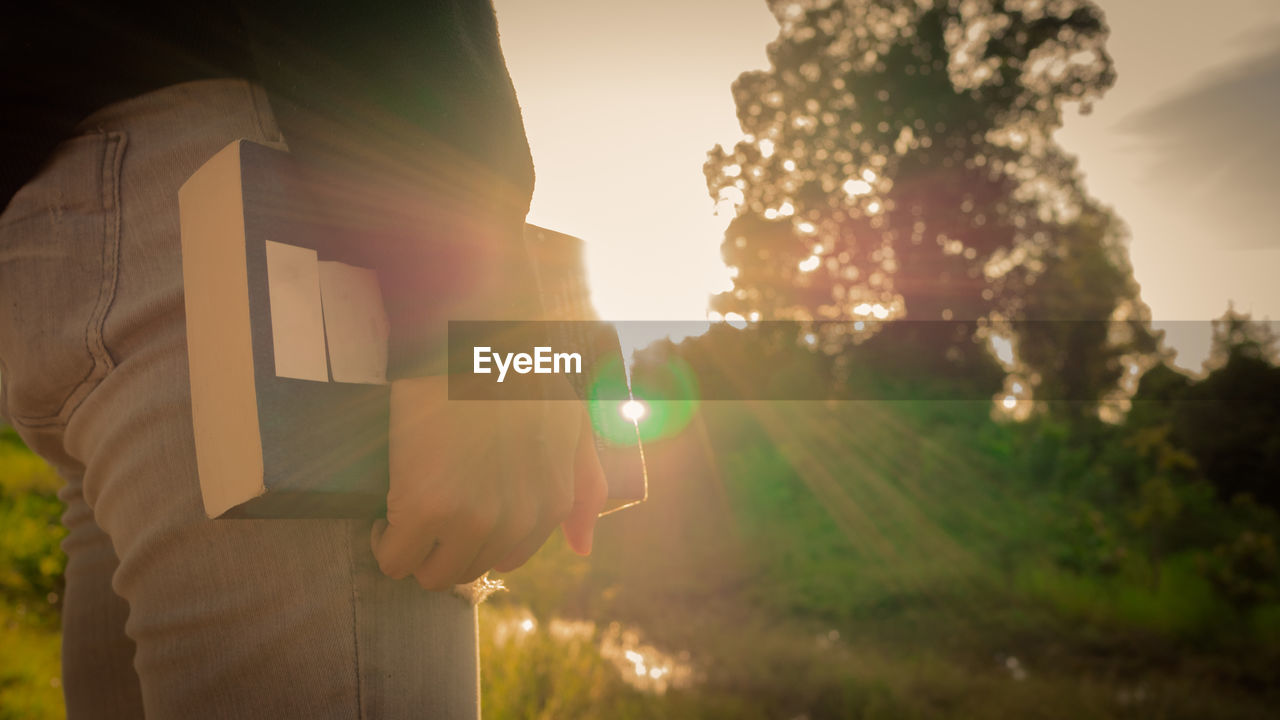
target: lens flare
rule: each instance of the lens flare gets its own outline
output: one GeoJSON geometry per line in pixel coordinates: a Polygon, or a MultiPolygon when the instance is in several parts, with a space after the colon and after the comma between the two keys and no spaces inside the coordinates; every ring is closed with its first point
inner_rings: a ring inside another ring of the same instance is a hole
{"type": "Polygon", "coordinates": [[[642,402],[634,400],[629,400],[622,404],[620,411],[623,416],[633,422],[638,422],[647,414],[647,408],[642,402]]]}

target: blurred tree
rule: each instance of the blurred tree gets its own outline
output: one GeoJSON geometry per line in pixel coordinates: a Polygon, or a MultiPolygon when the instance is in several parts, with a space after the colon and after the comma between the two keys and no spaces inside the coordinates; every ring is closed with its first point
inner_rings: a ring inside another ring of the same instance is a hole
{"type": "Polygon", "coordinates": [[[1153,367],[1141,376],[1136,392],[1132,395],[1132,407],[1125,420],[1126,427],[1132,431],[1136,431],[1172,422],[1174,407],[1185,400],[1186,394],[1193,384],[1193,379],[1164,361],[1153,367]]]}
{"type": "Polygon", "coordinates": [[[1269,324],[1252,321],[1248,315],[1230,309],[1215,324],[1210,366],[1217,366],[1203,379],[1195,383],[1182,394],[1183,402],[1177,404],[1175,426],[1180,442],[1195,458],[1207,479],[1227,498],[1243,493],[1270,507],[1280,509],[1280,368],[1275,364],[1277,339],[1269,324]]]}
{"type": "Polygon", "coordinates": [[[1233,304],[1229,304],[1227,310],[1222,317],[1212,322],[1212,336],[1210,357],[1207,364],[1212,369],[1220,369],[1235,359],[1253,360],[1276,365],[1280,340],[1271,321],[1254,321],[1249,314],[1236,311],[1233,304]]]}
{"type": "Polygon", "coordinates": [[[1043,252],[1044,268],[1033,284],[1021,289],[1015,324],[1022,373],[1030,373],[1036,396],[1050,401],[1046,407],[1078,429],[1082,423],[1096,420],[1098,403],[1114,392],[1127,368],[1140,369],[1157,350],[1158,336],[1150,330],[1148,309],[1138,300],[1138,289],[1124,249],[1122,228],[1111,213],[1086,202],[1077,218],[1056,231],[1056,244],[1043,252]]]}
{"type": "MultiPolygon", "coordinates": [[[[735,288],[713,299],[716,312],[795,320],[978,320],[958,333],[929,332],[937,326],[891,323],[900,358],[943,357],[957,366],[974,366],[987,350],[971,337],[982,322],[1047,317],[1099,320],[1142,315],[1118,225],[1085,197],[1074,162],[1051,139],[1067,103],[1090,103],[1112,84],[1115,72],[1103,46],[1107,33],[1101,11],[1089,0],[808,0],[769,3],[782,27],[768,49],[770,69],[743,73],[732,87],[744,139],[733,147],[712,149],[704,169],[712,198],[735,209],[721,249],[735,273],[735,288]],[[1031,294],[1039,279],[1046,289],[1031,294]]],[[[1041,335],[1025,343],[1034,368],[1056,391],[1087,398],[1098,397],[1117,376],[1116,352],[1098,352],[1086,368],[1061,361],[1104,349],[1108,337],[1041,335]]],[[[833,355],[876,330],[843,323],[825,326],[819,345],[833,355]]]]}
{"type": "Polygon", "coordinates": [[[1136,505],[1129,510],[1129,520],[1135,529],[1145,536],[1145,548],[1148,562],[1152,571],[1152,587],[1160,586],[1161,566],[1183,511],[1182,499],[1178,493],[1178,488],[1194,478],[1195,462],[1193,458],[1170,441],[1171,425],[1161,425],[1135,431],[1129,438],[1129,443],[1143,461],[1143,479],[1138,489],[1136,505]]]}
{"type": "Polygon", "coordinates": [[[1203,570],[1212,583],[1237,607],[1243,609],[1251,608],[1267,602],[1274,602],[1280,595],[1280,554],[1277,550],[1275,538],[1268,533],[1245,530],[1231,541],[1220,544],[1201,560],[1203,570]]]}

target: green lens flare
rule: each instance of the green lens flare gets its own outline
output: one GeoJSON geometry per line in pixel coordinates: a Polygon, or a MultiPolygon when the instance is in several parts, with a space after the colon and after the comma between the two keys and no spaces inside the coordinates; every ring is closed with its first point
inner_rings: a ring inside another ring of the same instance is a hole
{"type": "Polygon", "coordinates": [[[628,394],[626,378],[620,357],[612,357],[597,366],[595,376],[588,385],[587,396],[593,427],[597,436],[609,444],[618,445],[634,445],[637,438],[636,424],[623,415],[622,407],[628,394]]]}
{"type": "Polygon", "coordinates": [[[696,411],[700,397],[700,390],[696,375],[688,363],[678,356],[671,355],[658,364],[637,368],[633,373],[633,390],[636,398],[646,403],[647,413],[638,426],[642,440],[647,441],[660,439],[676,435],[688,425],[696,411]]]}
{"type": "Polygon", "coordinates": [[[638,429],[640,439],[646,442],[673,436],[685,428],[691,420],[698,406],[699,388],[695,374],[686,362],[677,357],[668,359],[658,366],[645,368],[639,376],[633,376],[632,396],[643,405],[643,414],[636,421],[627,416],[637,414],[634,406],[627,408],[627,391],[626,377],[619,357],[601,364],[588,390],[593,425],[597,435],[608,443],[626,445],[635,444],[638,429]]]}

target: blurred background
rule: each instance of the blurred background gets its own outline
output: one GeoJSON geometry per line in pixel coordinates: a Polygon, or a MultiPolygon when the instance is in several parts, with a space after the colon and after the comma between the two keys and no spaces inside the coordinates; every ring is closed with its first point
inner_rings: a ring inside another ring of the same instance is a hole
{"type": "MultiPolygon", "coordinates": [[[[484,715],[496,718],[1078,718],[1267,718],[1280,697],[1280,386],[1275,322],[1280,313],[1277,107],[1280,102],[1280,7],[1271,0],[1148,3],[1135,0],[724,0],[634,3],[496,1],[504,49],[523,109],[538,176],[531,221],[585,239],[594,303],[604,319],[713,322],[712,329],[631,338],[637,373],[723,397],[768,383],[774,397],[826,398],[822,401],[647,401],[640,423],[650,470],[649,502],[602,519],[591,559],[575,558],[557,537],[481,608],[484,715]]],[[[4,429],[0,446],[0,718],[60,717],[58,618],[62,562],[55,475],[4,429]]]]}

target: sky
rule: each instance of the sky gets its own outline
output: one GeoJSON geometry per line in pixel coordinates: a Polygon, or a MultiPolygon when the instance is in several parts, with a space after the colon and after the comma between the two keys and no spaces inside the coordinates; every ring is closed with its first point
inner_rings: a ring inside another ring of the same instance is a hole
{"type": "MultiPolygon", "coordinates": [[[[529,222],[584,238],[594,304],[606,320],[704,319],[709,295],[732,287],[718,250],[729,214],[717,214],[701,173],[708,149],[741,138],[729,86],[741,72],[767,67],[765,48],[779,29],[764,0],[652,0],[635,4],[592,0],[495,0],[503,48],[521,105],[538,177],[529,222]]],[[[1088,116],[1071,111],[1057,139],[1079,158],[1089,192],[1116,210],[1131,230],[1131,256],[1137,279],[1156,322],[1206,320],[1220,316],[1232,300],[1237,309],[1280,321],[1280,203],[1273,200],[1280,176],[1280,30],[1280,3],[1275,0],[1219,0],[1211,5],[1189,0],[1099,0],[1113,32],[1108,45],[1117,65],[1118,83],[1088,116]]],[[[1208,324],[1167,324],[1179,366],[1197,370],[1208,349],[1208,324]]]]}
{"type": "MultiPolygon", "coordinates": [[[[1108,45],[1118,71],[1118,82],[1088,116],[1071,115],[1056,139],[1079,157],[1089,192],[1112,206],[1129,226],[1131,259],[1145,299],[1156,321],[1204,320],[1221,316],[1230,301],[1255,317],[1280,321],[1280,204],[1274,200],[1280,181],[1280,4],[1275,0],[1218,0],[1212,4],[1186,1],[1101,0],[1112,32],[1108,45]]],[[[1179,353],[1177,364],[1196,370],[1208,352],[1209,330],[1202,324],[1168,325],[1169,341],[1179,353]]]]}

